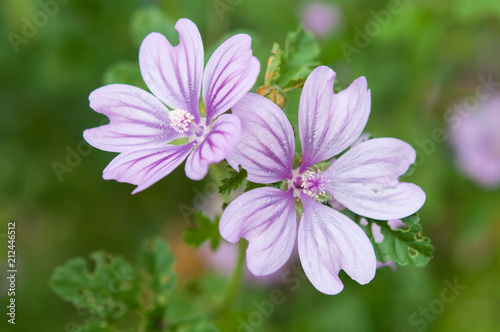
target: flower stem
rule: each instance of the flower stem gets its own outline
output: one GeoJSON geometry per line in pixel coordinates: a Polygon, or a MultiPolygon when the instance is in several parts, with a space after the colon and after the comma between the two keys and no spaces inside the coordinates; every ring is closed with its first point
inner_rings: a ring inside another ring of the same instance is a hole
{"type": "Polygon", "coordinates": [[[246,249],[248,244],[248,242],[242,239],[239,243],[238,259],[230,282],[224,303],[224,305],[227,309],[231,305],[235,298],[237,294],[243,273],[243,269],[245,260],[246,249]]]}

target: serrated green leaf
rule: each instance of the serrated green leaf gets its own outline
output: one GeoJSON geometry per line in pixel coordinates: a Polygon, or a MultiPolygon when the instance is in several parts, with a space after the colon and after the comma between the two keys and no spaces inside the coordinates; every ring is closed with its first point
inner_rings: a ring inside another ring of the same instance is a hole
{"type": "Polygon", "coordinates": [[[239,173],[230,167],[228,167],[228,171],[229,175],[221,180],[221,186],[219,186],[219,193],[225,195],[229,195],[233,191],[237,190],[240,187],[247,176],[247,171],[240,167],[239,168],[239,173]]]}
{"type": "Polygon", "coordinates": [[[221,238],[219,232],[219,217],[214,222],[200,212],[195,215],[195,221],[198,227],[187,229],[184,234],[183,239],[186,244],[198,247],[203,243],[208,240],[210,241],[210,245],[211,249],[215,251],[218,247],[220,243],[221,238]]]}
{"type": "Polygon", "coordinates": [[[143,89],[147,89],[141,75],[140,70],[138,63],[123,61],[125,62],[119,62],[109,66],[106,70],[103,78],[104,84],[113,84],[118,83],[123,84],[127,84],[138,87],[143,89]]]}
{"type": "Polygon", "coordinates": [[[135,45],[139,46],[147,35],[152,32],[158,32],[164,35],[172,45],[176,45],[178,42],[178,34],[175,28],[175,21],[163,12],[160,8],[154,6],[142,8],[135,11],[132,16],[130,27],[131,38],[135,45]]]}
{"type": "Polygon", "coordinates": [[[386,262],[390,260],[399,265],[417,267],[422,267],[426,265],[432,257],[434,249],[428,237],[423,236],[418,214],[415,214],[401,220],[409,227],[395,229],[391,228],[386,221],[367,219],[369,225],[364,228],[370,227],[373,222],[381,228],[381,232],[384,237],[382,242],[378,243],[373,240],[373,234],[371,234],[371,240],[374,245],[378,260],[382,262],[386,262]]]}
{"type": "Polygon", "coordinates": [[[56,268],[50,279],[50,286],[55,293],[65,300],[72,303],[75,307],[85,309],[94,314],[100,317],[115,320],[123,316],[129,308],[128,304],[133,302],[133,295],[136,290],[135,285],[136,277],[131,266],[124,260],[120,257],[102,252],[93,252],[90,256],[94,262],[95,266],[92,272],[88,271],[85,259],[81,258],[76,258],[69,261],[64,265],[56,268]]]}
{"type": "Polygon", "coordinates": [[[139,261],[140,281],[140,304],[148,311],[158,311],[162,312],[166,306],[169,298],[173,291],[177,283],[177,278],[173,270],[174,262],[174,258],[165,241],[161,237],[156,237],[146,241],[140,251],[139,261]]]}

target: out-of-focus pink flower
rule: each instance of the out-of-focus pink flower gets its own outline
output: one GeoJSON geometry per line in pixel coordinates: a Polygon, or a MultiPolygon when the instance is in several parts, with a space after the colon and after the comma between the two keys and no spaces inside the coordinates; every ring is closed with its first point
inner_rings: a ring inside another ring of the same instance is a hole
{"type": "Polygon", "coordinates": [[[303,5],[301,12],[301,20],[305,27],[315,35],[318,37],[324,37],[331,33],[339,27],[341,23],[342,17],[340,10],[332,4],[320,2],[313,2],[303,5]]]}
{"type": "Polygon", "coordinates": [[[455,151],[458,165],[467,176],[483,187],[493,187],[500,186],[500,95],[496,95],[482,103],[477,109],[466,113],[461,113],[458,122],[452,122],[449,129],[450,135],[450,144],[455,151]]]}

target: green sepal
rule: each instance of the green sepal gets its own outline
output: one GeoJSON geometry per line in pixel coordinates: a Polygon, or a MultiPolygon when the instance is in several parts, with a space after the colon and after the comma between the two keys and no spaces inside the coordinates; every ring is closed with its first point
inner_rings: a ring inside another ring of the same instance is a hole
{"type": "Polygon", "coordinates": [[[288,97],[286,94],[279,86],[275,85],[269,86],[271,85],[265,85],[267,86],[262,86],[257,89],[257,94],[261,95],[265,97],[273,102],[279,107],[282,109],[285,108],[288,103],[288,97]]]}
{"type": "Polygon", "coordinates": [[[286,183],[287,181],[285,180],[270,184],[264,184],[256,183],[248,181],[247,182],[244,192],[250,191],[250,190],[258,188],[267,187],[271,187],[283,190],[286,190],[287,188],[286,183]]]}

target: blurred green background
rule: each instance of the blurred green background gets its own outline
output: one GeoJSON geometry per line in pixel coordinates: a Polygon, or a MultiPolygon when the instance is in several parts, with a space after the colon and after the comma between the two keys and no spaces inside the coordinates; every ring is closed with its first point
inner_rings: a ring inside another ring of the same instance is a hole
{"type": "MultiPolygon", "coordinates": [[[[102,179],[101,172],[115,155],[87,147],[82,137],[83,130],[100,125],[103,118],[88,107],[88,93],[104,84],[105,70],[118,62],[137,63],[138,52],[137,33],[129,28],[138,11],[154,4],[175,23],[178,18],[187,17],[194,21],[200,30],[206,49],[213,49],[226,33],[243,31],[253,36],[253,50],[263,67],[258,85],[263,83],[263,72],[273,42],[283,43],[287,32],[295,30],[300,20],[301,8],[308,2],[295,0],[184,0],[180,1],[98,0],[54,0],[59,9],[15,47],[10,41],[9,32],[23,37],[25,25],[51,1],[27,0],[6,0],[1,2],[0,49],[0,234],[5,235],[9,220],[17,224],[17,313],[15,326],[6,323],[6,278],[1,279],[0,331],[69,331],[68,322],[82,323],[85,319],[71,305],[58,298],[48,287],[48,279],[55,267],[76,256],[85,256],[96,249],[103,249],[134,261],[136,249],[145,238],[158,234],[165,236],[178,256],[188,258],[178,268],[182,280],[204,279],[205,275],[190,250],[180,244],[179,237],[187,223],[179,208],[181,204],[194,207],[208,184],[186,180],[182,167],[144,192],[131,196],[132,186],[102,179]],[[70,170],[58,176],[53,162],[67,165],[70,170]]],[[[401,1],[401,11],[388,19],[363,47],[356,47],[357,29],[364,31],[368,22],[374,22],[374,14],[388,9],[388,2],[376,0],[331,1],[340,10],[342,21],[335,31],[321,39],[321,62],[337,71],[339,84],[346,87],[355,77],[366,76],[372,92],[372,112],[366,130],[378,136],[396,137],[413,144],[419,155],[419,167],[408,180],[421,186],[427,194],[427,201],[420,213],[425,234],[431,238],[435,247],[435,258],[423,269],[399,268],[381,268],[370,285],[360,286],[341,273],[346,286],[339,296],[322,295],[305,280],[295,292],[282,284],[287,300],[276,308],[256,331],[497,331],[500,308],[500,191],[480,189],[456,168],[452,151],[446,141],[432,141],[433,131],[448,128],[443,115],[453,104],[475,94],[479,76],[500,79],[500,4],[499,0],[401,1]],[[452,302],[439,302],[448,282],[466,286],[452,302]],[[343,42],[359,50],[347,58],[340,47],[343,42]]],[[[247,284],[235,305],[245,321],[254,308],[254,301],[269,299],[272,288],[247,284]]],[[[6,272],[6,244],[3,237],[0,252],[0,277],[6,272]]],[[[291,93],[289,111],[296,112],[298,93],[291,93]]]]}

